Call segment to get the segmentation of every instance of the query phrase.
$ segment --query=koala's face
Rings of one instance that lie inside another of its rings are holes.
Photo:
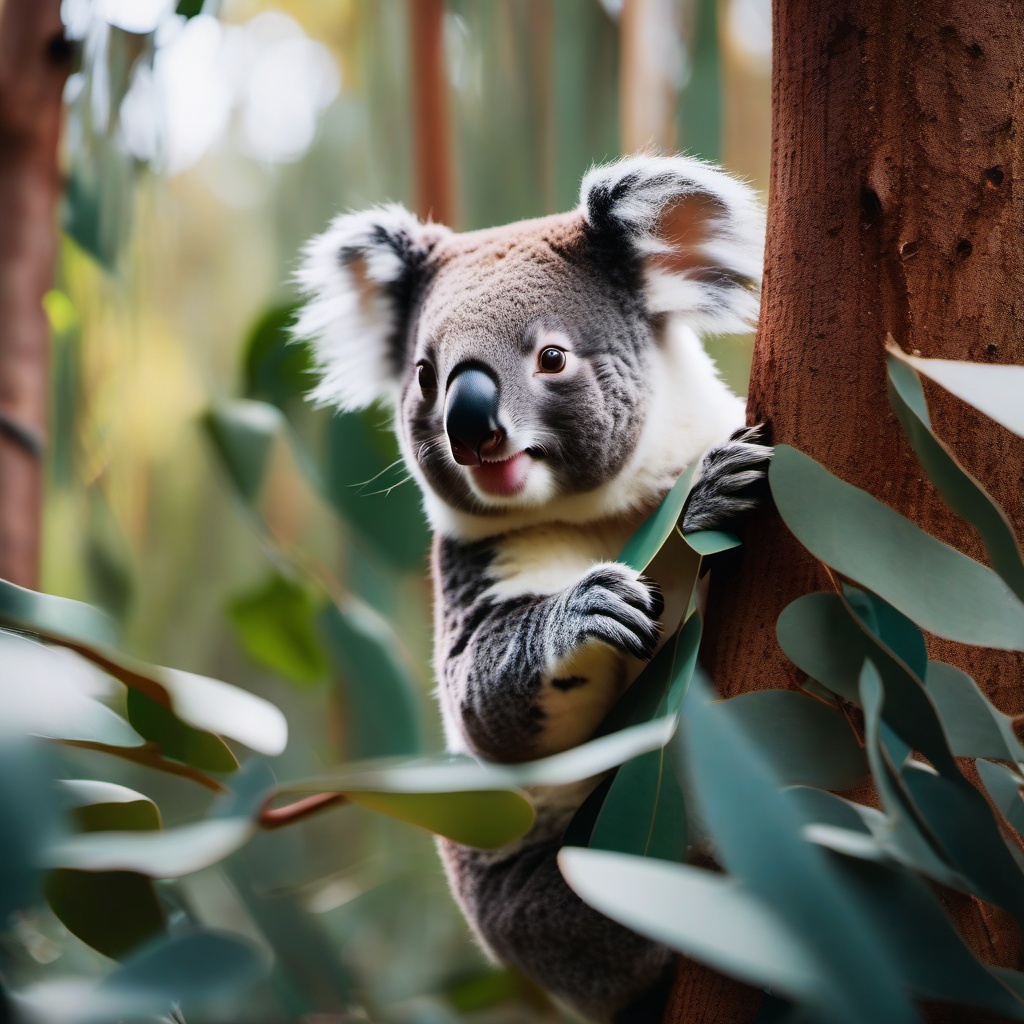
[[[391,206],[342,217],[310,244],[300,277],[311,298],[296,327],[297,335],[313,339],[324,378],[314,397],[351,409],[382,399],[392,404],[405,459],[425,490],[455,512],[486,517],[533,509],[596,491],[617,477],[634,457],[651,413],[667,319],[681,316],[694,330],[740,330],[756,315],[763,225],[759,207],[745,186],[705,164],[683,158],[636,158],[589,172],[578,211],[485,231],[457,234],[437,224],[422,224],[401,207]]]
[[[615,476],[634,450],[645,416],[645,380],[653,327],[622,267],[612,271],[591,248],[577,214],[451,237],[440,241],[431,255],[431,268],[409,325],[409,347],[402,373],[398,423],[405,449],[434,493],[454,509],[485,514],[548,504],[553,498],[588,492]]]

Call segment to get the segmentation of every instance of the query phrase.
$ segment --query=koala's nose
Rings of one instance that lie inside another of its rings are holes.
[[[462,465],[479,465],[484,455],[492,454],[500,445],[505,435],[498,422],[498,387],[493,377],[481,368],[470,366],[458,371],[449,384],[445,417],[445,427],[455,461]]]

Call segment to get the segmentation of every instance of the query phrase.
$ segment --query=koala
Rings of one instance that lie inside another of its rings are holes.
[[[561,752],[589,738],[662,641],[671,584],[641,575],[614,559],[636,527],[655,508],[686,467],[704,457],[680,525],[685,531],[725,527],[753,506],[769,453],[755,430],[744,430],[744,403],[727,389],[698,338],[703,333],[748,330],[759,311],[764,216],[750,188],[706,163],[691,158],[640,156],[592,169],[582,181],[580,204],[574,211],[466,234],[421,221],[397,204],[339,216],[306,249],[298,279],[308,297],[294,332],[311,342],[321,377],[312,398],[345,411],[382,403],[389,408],[405,462],[418,483],[434,534],[432,553],[437,691],[449,749],[505,763]],[[670,951],[604,918],[577,898],[560,876],[555,858],[565,827],[598,780],[535,791],[536,822],[527,836],[503,849],[484,852],[441,840],[440,850],[454,894],[482,945],[596,1022],[658,1020],[673,978]]]

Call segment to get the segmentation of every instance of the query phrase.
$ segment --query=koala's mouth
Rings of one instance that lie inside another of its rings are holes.
[[[531,457],[527,451],[521,451],[507,458],[498,460],[485,460],[478,465],[470,468],[474,484],[484,493],[497,497],[512,497],[521,492],[526,485]]]

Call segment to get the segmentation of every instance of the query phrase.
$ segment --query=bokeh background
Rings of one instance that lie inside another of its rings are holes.
[[[171,4],[158,0],[64,0],[63,17],[82,54],[66,92],[64,231],[56,285],[45,301],[53,332],[52,454],[45,517],[43,590],[100,605],[118,622],[123,649],[151,661],[226,679],[270,698],[288,715],[292,742],[273,767],[280,779],[310,775],[353,757],[441,749],[431,690],[427,542],[417,493],[396,459],[384,411],[338,417],[302,403],[310,382],[304,350],[286,343],[297,297],[292,280],[301,246],[337,212],[391,199],[423,207],[423,148],[417,146],[416,60],[429,58],[410,0],[240,0]],[[571,208],[587,167],[643,147],[682,150],[720,163],[767,191],[771,35],[768,0],[447,0],[441,27],[445,109],[449,220],[467,230]],[[275,951],[274,974],[230,1020],[557,1021],[560,1013],[522,979],[486,964],[450,899],[428,835],[351,806],[260,838],[222,865],[162,886],[187,915],[243,934]],[[41,909],[20,916],[11,958],[21,983],[59,973],[100,973],[109,965]],[[193,819],[207,798],[188,783],[84,751],[66,751],[66,772],[120,782],[157,797],[167,824]],[[259,494],[242,494],[224,469],[234,427],[260,412],[241,398],[280,408],[289,427],[268,449]],[[724,373],[738,391],[745,389],[749,337],[711,341]],[[332,644],[316,611],[323,592],[336,599],[358,644]]]

